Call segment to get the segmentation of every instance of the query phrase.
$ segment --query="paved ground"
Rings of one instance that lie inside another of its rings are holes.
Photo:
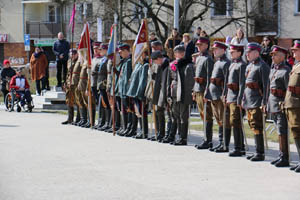
[[[114,137],[110,134],[69,126],[63,126],[59,123],[66,118],[62,115],[43,113],[9,113],[0,109],[0,200],[140,200],[188,200],[200,199],[205,200],[212,199],[228,200],[241,199],[245,200],[262,199],[299,199],[300,191],[300,175],[286,169],[277,169],[268,163],[277,153],[278,144],[269,144],[273,148],[268,151],[268,157],[266,162],[252,163],[244,158],[230,158],[225,154],[218,154],[205,151],[199,151],[192,147],[192,144],[200,140],[199,133],[192,133],[190,140],[190,146],[184,147],[179,147],[142,140],[137,140],[129,138]],[[294,146],[292,146],[293,160],[297,159]],[[248,142],[253,145],[253,141]]]

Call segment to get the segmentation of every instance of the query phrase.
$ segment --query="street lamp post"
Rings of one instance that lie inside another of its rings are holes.
[[[177,28],[179,32],[179,0],[174,0],[174,28]]]

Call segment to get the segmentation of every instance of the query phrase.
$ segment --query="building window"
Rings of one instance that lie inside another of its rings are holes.
[[[48,22],[53,22],[51,23],[56,22],[57,11],[56,6],[52,5],[49,5],[48,8]]]
[[[295,5],[296,3],[295,8],[295,14],[299,15],[300,13],[300,0],[295,0]]]
[[[213,0],[212,7],[212,16],[230,16],[232,15],[233,7],[233,0]]]

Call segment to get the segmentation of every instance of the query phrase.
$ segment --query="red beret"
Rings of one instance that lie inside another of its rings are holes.
[[[225,43],[217,41],[215,41],[212,48],[214,49],[215,48],[220,48],[226,50],[227,49],[227,45]]]
[[[272,55],[273,54],[276,52],[281,52],[285,54],[288,54],[288,50],[280,46],[274,45],[272,46],[272,50],[270,54]]]
[[[3,61],[3,65],[10,64],[10,61],[6,59],[6,60]]]
[[[209,44],[209,39],[206,37],[199,37],[198,41],[197,39],[196,45],[199,44],[204,43]]]

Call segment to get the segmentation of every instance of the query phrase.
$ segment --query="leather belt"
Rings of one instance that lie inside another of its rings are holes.
[[[206,82],[206,79],[202,77],[194,77],[195,82],[198,82],[196,83],[202,84]]]
[[[210,78],[210,82],[217,86],[222,86],[223,84],[223,79],[219,78]]]
[[[298,86],[288,86],[288,91],[289,91],[294,94],[299,95],[300,95],[300,87]]]
[[[277,89],[271,88],[270,90],[273,95],[277,97],[285,97],[286,91],[285,91],[281,89]],[[300,87],[299,88],[300,90]]]
[[[238,84],[236,83],[231,83],[227,84],[227,87],[233,91],[237,91],[239,88]]]

